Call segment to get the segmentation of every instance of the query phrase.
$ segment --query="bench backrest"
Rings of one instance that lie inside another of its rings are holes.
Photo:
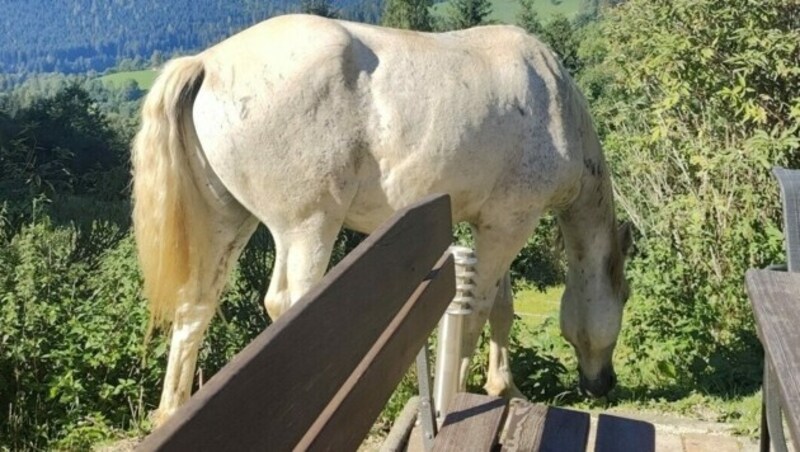
[[[366,239],[324,278],[322,282],[261,334],[205,385],[163,426],[154,432],[138,447],[142,450],[355,450],[366,435],[388,399],[452,299],[455,281],[452,257],[446,251],[451,241],[451,214],[449,196],[429,197],[400,212]]]
[[[800,170],[792,170],[779,167],[774,167],[773,172],[779,183],[783,203],[784,229],[788,270],[793,272],[800,271]]]

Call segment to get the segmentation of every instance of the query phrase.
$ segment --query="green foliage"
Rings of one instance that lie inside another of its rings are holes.
[[[547,215],[541,221],[534,235],[529,238],[525,246],[517,256],[511,266],[510,270],[513,286],[516,290],[531,286],[541,291],[564,283],[565,263],[563,253],[559,251],[558,232],[555,216]]]
[[[15,450],[48,447],[85,450],[90,444],[113,436],[122,430],[141,432],[148,427],[147,415],[157,403],[166,362],[166,344],[163,337],[156,337],[146,348],[144,338],[148,316],[145,302],[140,295],[141,282],[132,236],[121,226],[111,222],[74,221],[59,225],[50,220],[65,214],[44,214],[41,206],[34,208],[32,220],[16,231],[4,229],[0,239],[0,404],[8,408],[0,412],[0,446]],[[268,324],[261,302],[265,285],[265,275],[272,258],[271,239],[262,231],[255,235],[240,261],[241,265],[234,275],[200,355],[199,374],[206,379],[211,376]]]
[[[144,353],[141,330],[136,331],[146,320],[144,304],[139,298],[139,278],[131,240],[118,241],[110,250],[104,237],[118,235],[119,227],[106,223],[94,223],[89,230],[54,226],[47,216],[37,213],[33,221],[14,234],[4,236],[2,246],[2,305],[0,313],[0,329],[4,346],[0,349],[0,403],[9,409],[1,415],[5,422],[0,422],[2,445],[16,449],[37,447],[63,440],[68,427],[77,427],[90,420],[109,423],[124,428],[136,427],[144,418],[144,404],[154,398],[144,398],[144,389],[158,384],[158,371],[163,365],[164,343],[157,344],[148,365],[143,365],[140,360]]]
[[[581,40],[578,31],[573,23],[563,15],[558,14],[551,17],[541,31],[541,37],[553,50],[558,56],[561,62],[573,76],[579,73],[582,67],[582,63],[578,55],[578,50]]]
[[[535,232],[528,240],[511,265],[510,272],[513,288],[517,290],[533,287],[542,292],[548,288],[563,284],[565,272],[565,263],[563,254],[558,248],[560,247],[556,219],[551,215],[546,215],[540,222]],[[454,229],[453,243],[475,249],[474,237],[471,229],[467,223],[458,223]]]
[[[516,24],[525,30],[529,33],[534,35],[541,36],[544,29],[538,12],[535,7],[535,0],[520,0],[520,4],[521,8],[517,16]]]
[[[490,0],[451,0],[451,12],[448,25],[450,29],[463,29],[485,24],[487,17],[492,13],[492,5]]]
[[[782,260],[779,197],[776,184],[769,172],[771,165],[797,166],[800,149],[800,62],[797,57],[800,47],[800,9],[793,0],[749,1],[745,0],[663,1],[633,0],[617,9],[591,33],[580,52],[588,64],[580,79],[591,101],[614,174],[619,202],[639,230],[638,253],[628,268],[635,295],[630,302],[622,339],[631,352],[620,359],[646,376],[656,376],[649,385],[693,384],[705,391],[732,392],[754,389],[760,381],[759,350],[742,281],[745,270]]]
[[[300,12],[330,18],[338,18],[339,14],[332,4],[331,0],[301,0],[300,5]]]
[[[432,0],[386,0],[385,7],[381,21],[381,25],[389,27],[414,30],[423,31],[432,31],[432,19],[429,10],[432,5]]]
[[[534,0],[534,9],[542,21],[545,21],[554,15],[561,14],[569,18],[578,20],[584,16],[584,0],[562,0],[558,5],[554,4],[548,0]],[[487,22],[492,23],[497,23],[512,24],[516,23],[522,8],[520,0],[491,0],[492,12],[487,18]],[[447,0],[440,3],[435,3],[432,12],[435,21],[449,15],[452,8],[451,1]]]
[[[535,35],[550,47],[558,56],[562,63],[574,77],[582,69],[582,63],[578,51],[581,41],[580,29],[564,15],[559,13],[555,14],[544,24],[540,20],[535,4],[535,0],[520,0],[521,7],[516,24],[531,34]]]
[[[124,195],[126,181],[124,177],[111,177],[114,173],[126,168],[127,162],[123,154],[126,147],[117,131],[112,127],[107,117],[84,89],[74,82],[66,85],[51,97],[43,97],[20,109],[12,116],[0,113],[0,163],[4,176],[0,183],[0,191],[10,199],[28,199],[40,194],[51,196],[56,193],[95,194],[106,199],[121,199]]]

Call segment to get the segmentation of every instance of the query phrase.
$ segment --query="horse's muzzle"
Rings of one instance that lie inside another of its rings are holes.
[[[612,365],[603,368],[597,377],[593,379],[587,378],[581,371],[579,386],[582,392],[596,398],[602,397],[606,395],[616,386],[617,379]]]

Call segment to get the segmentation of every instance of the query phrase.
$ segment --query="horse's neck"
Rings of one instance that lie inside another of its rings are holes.
[[[585,158],[580,193],[572,203],[557,215],[563,237],[570,273],[599,270],[615,250],[617,240],[612,188],[608,169],[600,153]]]

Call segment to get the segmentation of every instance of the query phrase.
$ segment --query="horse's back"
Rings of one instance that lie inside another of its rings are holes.
[[[579,140],[567,123],[575,118],[574,87],[548,48],[516,27],[495,26],[442,34],[419,33],[298,15],[275,18],[246,30],[203,53],[207,76],[195,104],[195,119],[203,147],[212,167],[235,195],[248,208],[257,200],[283,198],[286,205],[303,205],[321,197],[320,191],[348,207],[347,222],[356,229],[369,230],[392,212],[431,192],[450,192],[457,221],[476,216],[484,203],[501,193],[516,202],[536,202],[545,207],[578,178]]]

